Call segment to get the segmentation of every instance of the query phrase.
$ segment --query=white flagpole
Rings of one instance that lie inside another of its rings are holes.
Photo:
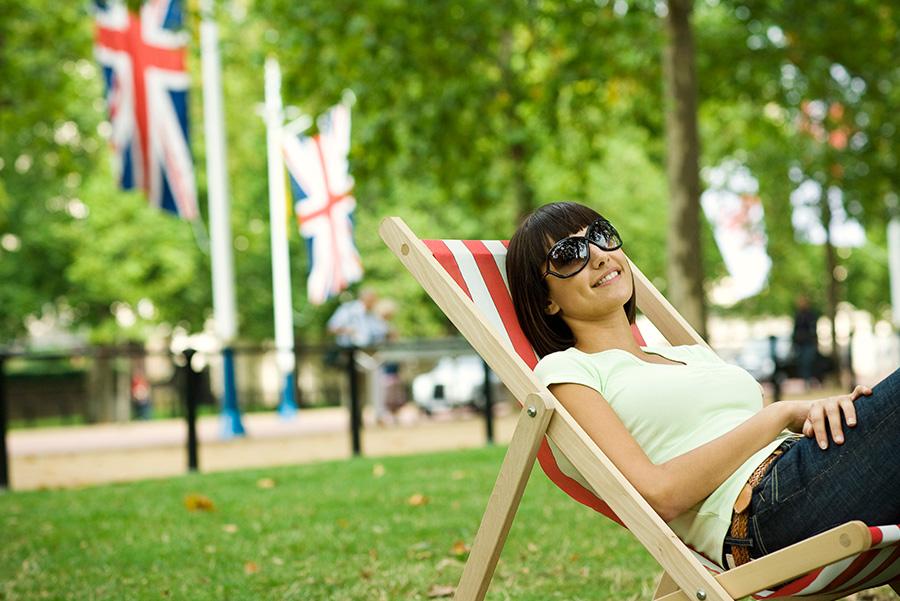
[[[293,416],[297,410],[294,394],[294,374],[295,364],[291,288],[287,231],[285,174],[282,152],[282,127],[284,118],[280,91],[281,77],[279,64],[274,57],[268,57],[265,64],[265,117],[267,129],[268,178],[275,330],[275,342],[279,372],[283,385],[278,413],[287,418]]]
[[[224,389],[222,404],[222,435],[226,438],[245,434],[238,406],[235,382],[233,352],[231,347],[237,334],[231,226],[227,181],[221,73],[218,45],[218,31],[213,12],[213,0],[201,0],[202,21],[200,27],[204,114],[204,126],[206,145],[214,317],[217,336],[223,347]]]

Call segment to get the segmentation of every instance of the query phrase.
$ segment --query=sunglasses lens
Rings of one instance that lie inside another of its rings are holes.
[[[602,220],[597,220],[589,229],[588,235],[593,243],[606,250],[613,250],[622,246],[622,241],[618,233],[610,223]]]
[[[563,276],[567,276],[580,270],[588,259],[589,254],[586,242],[584,238],[568,238],[561,241],[552,248],[548,256],[551,270]]]
[[[607,251],[612,251],[622,247],[622,240],[615,228],[607,221],[601,218],[592,223],[584,236],[574,236],[558,241],[550,250],[548,254],[548,272],[564,278],[572,276],[582,270],[588,262],[591,253],[589,244],[593,244]]]

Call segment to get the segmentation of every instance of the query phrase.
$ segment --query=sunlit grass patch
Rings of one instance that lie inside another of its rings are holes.
[[[457,582],[505,450],[499,447],[471,451],[379,459],[364,459],[293,467],[199,475],[73,490],[11,493],[0,496],[0,599],[70,598],[75,599],[296,599],[300,600],[425,599],[449,590]],[[659,571],[654,562],[625,530],[568,499],[538,472],[530,481],[488,595],[488,599],[648,599]]]

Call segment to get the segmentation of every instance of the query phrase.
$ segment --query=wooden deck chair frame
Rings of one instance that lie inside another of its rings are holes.
[[[454,596],[458,601],[483,600],[545,434],[563,452],[594,490],[601,491],[604,500],[664,570],[653,599],[661,601],[733,601],[869,549],[872,543],[868,528],[863,522],[850,522],[735,569],[713,576],[633,487],[566,410],[538,380],[520,357],[508,347],[429,251],[400,218],[385,218],[379,230],[384,241],[523,406],[517,424]],[[638,308],[672,345],[706,343],[630,261],[634,275]],[[801,597],[807,600],[839,599],[848,593]],[[891,585],[900,593],[900,583],[896,579]]]

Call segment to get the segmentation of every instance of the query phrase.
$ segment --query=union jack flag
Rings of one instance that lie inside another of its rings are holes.
[[[352,215],[357,203],[351,193],[354,182],[349,173],[348,158],[350,143],[350,109],[339,104],[318,119],[319,134],[315,136],[284,136],[283,152],[290,179],[300,231],[306,242],[309,261],[309,274],[307,282],[307,295],[311,303],[320,304],[362,278],[362,263],[352,237],[353,224]]]
[[[110,141],[120,186],[125,189],[142,188],[151,204],[191,220],[198,216],[195,180],[188,136],[187,94],[189,79],[185,64],[187,36],[182,29],[182,0],[149,0],[142,5],[139,15],[129,11],[121,1],[95,0],[96,26],[96,56],[101,64],[106,86],[106,98],[111,129]]]

